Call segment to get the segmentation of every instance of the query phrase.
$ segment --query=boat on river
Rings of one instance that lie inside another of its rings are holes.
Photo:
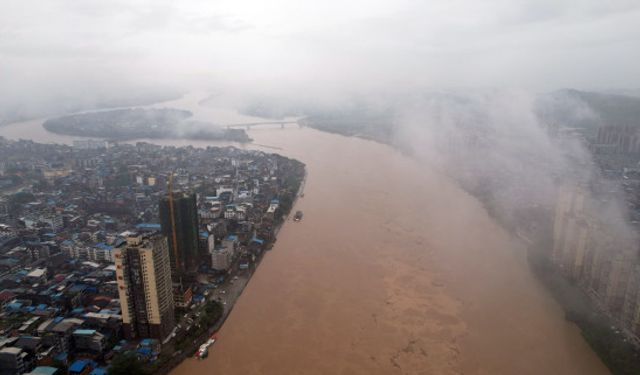
[[[217,339],[216,334],[213,334],[206,342],[201,345],[196,353],[196,358],[201,359],[205,359],[208,355],[208,348],[212,345],[214,344]]]

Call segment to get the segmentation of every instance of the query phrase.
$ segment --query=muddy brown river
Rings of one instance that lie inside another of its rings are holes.
[[[280,232],[275,248],[268,253],[234,308],[205,360],[187,359],[171,375],[214,374],[572,374],[609,374],[606,368],[583,340],[576,326],[565,321],[562,310],[528,270],[523,244],[511,237],[487,215],[480,203],[443,175],[381,144],[329,134],[305,128],[251,130],[250,135],[259,144],[278,148],[263,149],[299,159],[308,165],[308,177],[304,195],[293,209],[305,211],[301,222],[288,221]],[[39,122],[29,126],[0,128],[0,135],[46,141],[69,141],[68,137],[51,136],[39,128]],[[174,141],[161,143],[206,145],[202,142]]]

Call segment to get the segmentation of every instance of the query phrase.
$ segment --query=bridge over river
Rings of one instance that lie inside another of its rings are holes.
[[[238,128],[244,128],[247,130],[257,127],[279,125],[283,128],[287,125],[293,124],[302,127],[302,123],[298,120],[283,120],[279,121],[268,121],[256,122],[242,123],[228,124],[224,125],[227,129]]]

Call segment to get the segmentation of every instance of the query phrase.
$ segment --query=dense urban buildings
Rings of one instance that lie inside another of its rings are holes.
[[[275,154],[226,148],[163,147],[146,143],[124,144],[96,141],[78,141],[72,146],[6,140],[0,137],[0,369],[2,374],[44,373],[103,374],[109,363],[127,352],[154,369],[167,368],[197,348],[229,311],[266,251],[271,247],[279,226],[292,205],[305,174],[304,164]],[[172,224],[168,199],[170,189],[174,194],[174,219]],[[172,269],[172,249],[177,250],[177,262]],[[174,228],[177,246],[172,248]]]

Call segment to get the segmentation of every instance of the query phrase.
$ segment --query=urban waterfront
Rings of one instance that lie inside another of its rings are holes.
[[[0,138],[1,181],[0,214],[0,369],[3,374],[68,370],[72,373],[100,373],[135,354],[136,362],[150,365],[154,372],[163,373],[195,352],[199,342],[205,341],[226,317],[266,250],[272,247],[278,229],[290,211],[303,181],[305,172],[303,163],[270,153],[226,147],[195,148],[152,145],[148,143],[120,144],[96,140],[74,140],[73,146]],[[198,356],[205,357],[208,351],[200,349]]]
[[[188,360],[174,370],[173,374],[202,373],[354,373],[381,374],[396,373],[537,374],[541,373],[588,374],[608,373],[605,367],[590,349],[575,326],[565,321],[563,312],[527,269],[524,246],[494,223],[480,204],[440,173],[387,147],[373,142],[323,133],[311,129],[291,127],[284,129],[258,129],[248,132],[257,144],[279,148],[278,152],[306,163],[308,171],[305,195],[294,207],[306,213],[301,223],[286,222],[272,251],[264,259],[222,329],[206,361]],[[0,135],[10,138],[20,137],[47,142],[70,142],[72,138],[49,135],[36,121],[28,125],[0,127]],[[207,142],[153,140],[162,144],[205,146]],[[194,114],[207,117],[206,110]]]

